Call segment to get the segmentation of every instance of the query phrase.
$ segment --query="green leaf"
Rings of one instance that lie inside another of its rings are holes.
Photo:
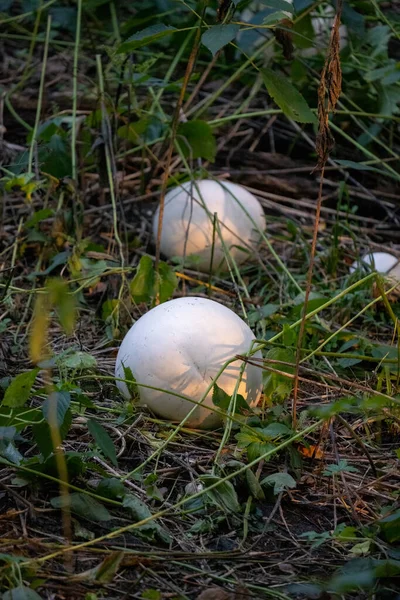
[[[210,490],[207,490],[207,496],[215,506],[223,509],[228,512],[240,512],[241,508],[237,496],[235,489],[230,481],[224,481],[216,476],[207,474],[201,476],[199,479],[204,483],[207,488],[216,483],[221,482],[218,486]]]
[[[261,0],[261,4],[266,6],[269,8],[279,11],[285,11],[290,13],[294,13],[294,9],[293,5],[285,0]]]
[[[263,491],[259,481],[256,477],[254,473],[249,469],[247,469],[246,474],[247,485],[248,485],[251,495],[255,498],[259,500],[265,500],[265,495]]]
[[[293,379],[282,374],[286,373],[289,375],[293,375],[295,371],[295,354],[293,348],[271,348],[268,352],[265,358],[265,364],[271,368],[281,372],[280,373],[265,370],[263,373],[264,391],[266,398],[270,400],[283,401],[290,395],[293,385]],[[280,361],[292,364],[286,365],[281,363]]]
[[[266,25],[272,25],[270,26],[280,23],[283,19],[288,19],[288,15],[281,11],[277,11],[270,14],[263,19],[263,24]]]
[[[334,476],[332,475],[338,474],[342,472],[358,472],[358,469],[348,464],[347,460],[343,459],[342,459],[336,464],[329,464],[323,472],[323,475],[328,476]]]
[[[158,590],[149,588],[142,591],[141,598],[144,600],[162,600],[162,593]]]
[[[115,500],[124,496],[126,492],[125,488],[123,484],[119,479],[115,478],[103,478],[99,483],[96,489],[96,494],[103,497]]]
[[[336,159],[336,163],[342,166],[356,170],[365,171],[374,171],[380,173],[379,169],[377,169],[368,165],[349,160]]]
[[[308,14],[295,22],[292,28],[293,38],[293,42],[297,48],[308,48],[313,46],[313,42],[315,37],[315,32],[313,27],[312,20],[310,14]],[[292,79],[293,82],[293,76]]]
[[[122,43],[117,50],[117,54],[124,53],[129,53],[138,48],[149,44],[161,39],[178,31],[176,28],[159,23],[161,24],[152,25],[134,34]]]
[[[125,553],[121,551],[114,551],[109,554],[106,557],[98,567],[96,567],[94,580],[101,583],[110,583],[113,581],[114,577],[118,571],[122,561],[125,555]]]
[[[178,279],[176,275],[171,266],[163,261],[159,261],[159,270],[157,278],[158,282],[158,290],[160,303],[163,303],[171,298],[178,285]],[[157,290],[155,294],[157,296]]]
[[[53,446],[49,424],[45,421],[40,423],[34,424],[32,428],[34,439],[41,453],[46,460],[53,452]],[[68,409],[65,414],[64,420],[59,429],[59,434],[62,442],[67,435],[72,423],[72,414],[70,409]]]
[[[55,307],[62,327],[68,334],[72,334],[75,324],[76,311],[75,300],[75,296],[69,291],[68,286],[61,278],[52,278],[46,284],[46,288],[49,294],[51,304]]]
[[[213,387],[212,401],[214,405],[218,407],[222,410],[227,411],[231,402],[231,397],[215,383]],[[250,407],[245,400],[242,395],[238,394],[236,396],[235,414],[241,414],[245,411],[251,411]]]
[[[308,299],[307,306],[307,315],[327,302],[328,298],[318,293],[311,292]],[[304,307],[305,294],[302,292],[295,297],[293,301],[294,307],[292,313],[294,316],[301,315]]]
[[[154,290],[154,283],[155,279],[154,270],[152,259],[145,254],[140,260],[135,276],[130,285],[130,290],[133,300],[138,303],[143,302],[149,302],[153,296]]]
[[[91,419],[88,422],[88,428],[96,443],[99,447],[102,452],[106,457],[110,459],[114,466],[117,466],[117,460],[115,448],[114,444],[111,438],[105,428],[99,423]]]
[[[61,427],[64,421],[66,413],[70,405],[71,399],[69,392],[63,391],[52,392],[42,405],[42,411],[47,423],[51,426],[56,426]]]
[[[92,369],[96,367],[97,363],[96,359],[90,354],[86,352],[81,351],[77,351],[58,357],[57,364],[59,368],[62,367],[69,369],[76,370],[81,370]]]
[[[289,78],[278,74],[268,68],[264,68],[262,72],[264,83],[270,95],[286,116],[298,122],[305,123],[316,123],[316,117],[311,111],[307,103],[301,94],[290,82]]]
[[[24,223],[24,228],[31,228],[35,227],[43,220],[53,216],[54,214],[54,210],[49,208],[45,208],[34,212],[32,217]]]
[[[268,476],[261,481],[261,485],[274,486],[274,494],[276,495],[288,489],[296,488],[296,482],[292,476],[287,473],[283,473],[279,472]]]
[[[12,589],[2,594],[2,600],[42,600],[42,597],[35,591],[25,586],[19,586]]]
[[[1,426],[0,429],[0,443],[8,443],[14,440],[17,431],[15,426]]]
[[[39,370],[38,367],[28,372],[22,373],[16,376],[11,382],[5,393],[2,403],[3,406],[8,406],[14,408],[24,406],[30,396],[32,388]]]
[[[396,511],[380,520],[379,523],[382,532],[386,540],[390,543],[396,542],[400,540],[400,510],[396,510]]]
[[[132,494],[126,494],[123,499],[123,506],[129,510],[135,522],[139,522],[152,516],[152,514],[146,504]],[[156,533],[164,543],[170,543],[170,537],[167,531],[160,526],[159,524],[152,520],[138,528],[138,531],[150,533],[150,539],[153,539]]]
[[[82,493],[73,493],[66,496],[60,496],[51,499],[51,504],[53,507],[58,509],[69,508],[71,512],[86,519],[99,522],[111,521],[112,517],[108,510],[99,502],[95,499]]]
[[[343,596],[348,593],[353,592],[357,592],[361,589],[371,589],[375,581],[375,577],[373,569],[363,570],[357,570],[355,569],[348,573],[341,573],[333,577],[327,584],[327,589]]]
[[[235,38],[241,26],[234,24],[219,24],[211,27],[202,35],[201,42],[214,56],[219,50]]]
[[[195,159],[202,158],[214,162],[217,148],[216,140],[211,127],[206,121],[200,120],[194,120],[184,123],[180,123],[177,132],[179,145],[184,155],[189,158]]]

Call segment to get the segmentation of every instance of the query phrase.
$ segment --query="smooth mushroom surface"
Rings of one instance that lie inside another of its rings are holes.
[[[180,422],[195,405],[191,402],[167,392],[175,392],[199,403],[213,379],[225,362],[239,354],[247,353],[254,339],[252,331],[243,320],[228,308],[214,301],[197,297],[187,297],[172,300],[155,307],[136,321],[125,337],[118,352],[115,374],[116,378],[125,379],[124,368],[129,367],[138,384],[143,384],[161,389],[157,390],[139,386],[140,404],[148,406],[156,415],[169,420]],[[247,364],[237,391],[242,395],[251,407],[259,402],[262,389],[262,370],[255,366]],[[222,416],[208,409],[213,407],[212,388],[202,403],[186,422],[186,426],[198,428],[216,428],[222,424]],[[227,367],[217,381],[218,386],[231,396],[234,391],[243,361],[237,359]],[[121,381],[117,381],[118,387],[124,397],[129,398],[130,394],[127,385]],[[260,351],[253,355],[258,358],[263,357]]]
[[[388,253],[384,252],[373,252],[365,255],[358,261],[354,261],[349,269],[350,273],[354,272],[359,268],[366,268],[370,267],[371,269],[383,274],[388,273],[398,262],[398,258]]]
[[[213,221],[215,212],[217,214],[222,236],[228,253],[239,264],[243,263],[257,246],[260,236],[257,229],[263,231],[265,227],[265,216],[262,206],[255,196],[239,185],[228,182],[221,182],[209,180],[186,182],[168,192],[165,198],[160,250],[166,257],[199,257],[195,264],[197,270],[209,272],[213,256],[212,271],[226,271],[228,268],[222,243]],[[156,242],[158,233],[159,209],[158,207],[153,219],[153,235]]]

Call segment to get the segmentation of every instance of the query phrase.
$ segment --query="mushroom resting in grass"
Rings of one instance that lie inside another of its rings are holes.
[[[385,274],[389,274],[393,268],[400,261],[396,257],[388,253],[384,252],[373,252],[365,255],[359,260],[353,262],[349,269],[350,273],[354,273],[357,268],[368,269],[377,271],[379,273]]]
[[[166,257],[199,257],[193,262],[199,271],[209,272],[211,260],[213,256],[212,271],[220,270],[224,272],[228,270],[224,249],[217,228],[213,222],[215,213],[217,213],[220,230],[227,252],[238,264],[244,262],[256,247],[260,239],[259,230],[265,230],[265,216],[261,205],[255,196],[239,185],[228,182],[221,182],[209,180],[186,182],[168,192],[165,197],[160,250]],[[158,234],[159,206],[153,218],[153,235],[156,242]]]
[[[130,394],[127,385],[117,379],[127,379],[124,368],[129,368],[137,383],[161,389],[157,390],[139,386],[140,405],[147,405],[158,417],[181,422],[195,405],[185,398],[200,402],[211,382],[225,362],[237,355],[245,355],[250,349],[255,336],[243,320],[230,309],[214,301],[197,297],[186,297],[168,301],[154,308],[140,318],[131,328],[125,337],[118,352],[115,373],[118,387],[124,397],[129,398]],[[262,372],[257,366],[247,364],[237,390],[252,408],[258,403],[262,389]],[[208,409],[214,407],[211,389],[202,403],[186,421],[185,426],[199,428],[216,428],[222,424],[221,415]],[[229,395],[233,395],[242,364],[240,359],[229,364],[217,381],[217,385]],[[261,359],[262,355],[259,351],[254,356]],[[173,396],[170,391],[185,397]]]

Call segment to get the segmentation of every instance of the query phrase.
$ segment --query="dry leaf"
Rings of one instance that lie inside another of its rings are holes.
[[[310,447],[301,446],[297,446],[299,447],[297,448],[301,455],[307,458],[313,458],[318,460],[322,460],[324,458],[324,454],[322,450],[318,446],[312,445],[308,446]]]

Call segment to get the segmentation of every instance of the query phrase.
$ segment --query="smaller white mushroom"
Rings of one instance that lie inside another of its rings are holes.
[[[154,308],[140,318],[131,328],[125,337],[118,352],[115,375],[120,379],[125,379],[124,368],[130,368],[137,382],[157,389],[139,386],[140,403],[147,406],[156,414],[165,419],[180,422],[195,405],[185,398],[202,403],[184,425],[191,427],[210,428],[218,427],[222,422],[221,415],[209,409],[215,407],[212,401],[212,390],[202,399],[208,387],[226,361],[238,355],[247,353],[254,339],[252,331],[242,319],[227,307],[211,300],[195,297],[173,299]],[[262,389],[262,371],[255,366],[247,364],[238,388],[238,393],[242,395],[251,407],[258,403]],[[237,360],[229,364],[217,381],[218,386],[229,395],[233,395],[243,361]],[[130,397],[127,385],[121,381],[116,382],[123,396]],[[254,357],[262,358],[261,352],[257,352]],[[176,396],[168,392],[173,392],[185,397]]]
[[[350,273],[353,273],[359,268],[367,269],[372,271],[374,270],[380,273],[385,274],[389,272],[398,262],[398,258],[388,253],[384,252],[373,252],[365,255],[358,261],[354,261],[349,269]]]
[[[224,244],[229,255],[239,264],[245,261],[258,242],[260,236],[256,229],[265,230],[265,216],[261,205],[255,196],[239,185],[228,182],[221,182],[209,180],[186,182],[168,192],[165,199],[160,250],[166,257],[186,257],[195,256],[199,257],[195,264],[200,271],[208,272],[213,258],[212,270],[227,271]],[[159,207],[153,218],[153,234],[156,241],[158,233]],[[213,223],[214,213],[217,213],[223,244]]]

